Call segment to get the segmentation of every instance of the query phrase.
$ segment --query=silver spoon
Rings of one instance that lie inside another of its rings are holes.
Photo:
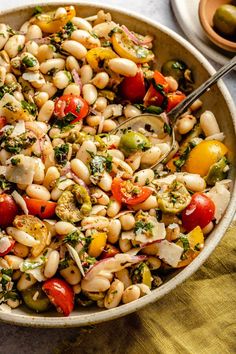
[[[154,168],[167,157],[170,153],[175,143],[174,125],[178,117],[197,99],[204,93],[215,83],[222,77],[226,74],[231,71],[236,64],[236,55],[226,64],[222,67],[212,76],[189,95],[166,115],[165,116],[146,113],[130,118],[125,121],[118,126],[111,132],[114,134],[122,135],[126,129],[130,129],[136,131],[142,128],[146,130],[147,125],[148,127],[149,125],[158,138],[162,139],[166,134],[165,130],[167,121],[172,128],[171,139],[170,145],[171,147],[170,151],[162,155],[161,158],[150,168]]]

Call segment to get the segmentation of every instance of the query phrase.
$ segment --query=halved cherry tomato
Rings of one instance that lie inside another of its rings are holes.
[[[159,71],[155,71],[154,74],[154,80],[157,88],[157,86],[161,89],[159,90],[156,89],[153,84],[151,84],[144,98],[144,105],[147,106],[151,105],[160,106],[162,105],[166,97],[166,95],[169,91],[169,86],[165,78]]]
[[[2,129],[7,123],[6,118],[4,116],[0,116],[0,129]]]
[[[108,243],[107,243],[102,253],[100,258],[103,259],[113,257],[117,254],[121,252],[113,245]]]
[[[89,107],[87,103],[82,97],[71,94],[67,94],[62,96],[55,101],[54,115],[60,120],[62,120],[66,115],[71,114],[76,118],[74,120],[72,116],[73,121],[68,122],[72,124],[82,119],[87,116],[89,109]]]
[[[175,91],[177,92],[169,93],[167,95],[168,101],[166,111],[168,112],[170,111],[182,101],[186,98],[185,94],[180,91]]]
[[[2,257],[8,254],[13,248],[15,244],[15,240],[11,238],[8,238],[10,243],[9,247],[3,252],[0,252],[0,257]],[[6,237],[5,235],[3,238]],[[1,243],[1,238],[0,241]]]
[[[72,289],[68,284],[68,283],[61,279],[57,278],[51,278],[44,282],[42,289],[46,294],[50,300],[53,305],[57,308],[57,311],[64,314],[64,316],[68,316],[72,311],[74,306],[74,294]]]
[[[55,214],[55,209],[57,205],[57,203],[51,201],[47,201],[24,197],[28,210],[30,215],[37,216],[42,219],[46,218],[50,218],[54,216]]]
[[[17,205],[14,200],[10,195],[6,194],[0,194],[0,227],[2,227],[4,228],[12,224],[13,221],[18,212],[18,208]]]
[[[183,226],[188,232],[192,230],[199,225],[202,229],[203,228],[212,221],[214,217],[215,207],[214,203],[213,202],[209,197],[204,194],[199,192],[200,193],[194,193],[191,200],[190,204],[183,210],[182,215],[182,222]]]
[[[133,183],[129,180],[125,181],[120,178],[116,177],[114,179],[112,183],[111,190],[114,197],[118,202],[123,203],[130,205],[135,205],[141,203],[147,199],[152,193],[152,192],[149,188],[141,186],[137,184]]]
[[[125,77],[121,84],[120,89],[121,87],[121,96],[133,103],[137,102],[142,101],[145,95],[146,90],[145,89],[145,84],[143,72],[140,68],[137,73],[134,77]]]

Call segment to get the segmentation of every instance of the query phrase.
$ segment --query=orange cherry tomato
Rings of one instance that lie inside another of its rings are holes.
[[[54,216],[55,214],[55,209],[57,204],[56,202],[40,200],[26,197],[24,197],[28,210],[30,215],[36,216],[42,219],[46,218],[50,218]]]
[[[167,95],[168,101],[166,111],[168,112],[170,111],[182,101],[186,98],[185,94],[179,91],[172,93],[168,93]]]
[[[118,202],[127,204],[128,205],[135,205],[144,202],[152,193],[152,191],[147,187],[140,186],[137,184],[133,183],[129,180],[125,181],[120,178],[116,177],[114,179],[112,183],[111,190],[114,197]]]
[[[142,101],[145,95],[146,90],[145,89],[145,84],[143,72],[140,68],[137,73],[134,77],[125,77],[120,86],[122,98],[123,97],[133,103],[136,103]]]
[[[10,195],[6,194],[2,193],[4,194],[0,194],[0,227],[2,227],[4,228],[12,224],[12,223],[18,212],[18,208],[17,205],[14,200]]]
[[[66,116],[70,114],[72,115],[72,119],[70,118],[68,122],[72,124],[82,119],[87,116],[89,109],[88,103],[82,98],[82,97],[71,94],[67,94],[62,96],[55,101],[54,115],[59,119],[57,120],[64,120]]]
[[[169,91],[169,86],[165,78],[159,71],[155,71],[154,73],[154,77],[155,85],[151,84],[144,98],[144,105],[147,106],[151,105],[160,106],[162,105],[166,97],[166,95]],[[159,87],[159,90],[157,90],[157,87]]]
[[[119,249],[117,249],[114,245],[107,243],[100,257],[102,259],[113,257],[117,254],[120,253]]]

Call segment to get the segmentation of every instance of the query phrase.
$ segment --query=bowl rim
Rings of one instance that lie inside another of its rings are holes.
[[[230,41],[223,37],[214,30],[210,24],[207,18],[206,13],[206,9],[208,0],[200,0],[199,5],[198,12],[201,25],[208,37],[212,42],[220,47],[229,51],[236,52],[236,42]]]
[[[133,313],[147,305],[155,302],[163,296],[168,293],[179,285],[194,273],[206,260],[215,248],[222,238],[228,227],[234,215],[236,207],[236,182],[232,191],[230,203],[224,216],[220,223],[220,229],[211,241],[203,250],[194,261],[166,283],[164,283],[161,287],[154,290],[149,294],[133,302],[119,306],[115,308],[94,313],[76,315],[68,317],[47,316],[39,317],[29,314],[14,314],[14,310],[10,313],[0,312],[0,321],[16,325],[31,327],[58,328],[87,326],[111,320]],[[210,75],[214,74],[215,70],[205,57],[191,44],[177,33],[165,26],[136,13],[130,10],[128,15],[136,20],[145,22],[165,33],[169,35],[194,55],[194,56]],[[95,6],[107,11],[116,11],[122,15],[127,15],[127,11],[118,7],[86,1],[79,3],[74,0],[68,1],[59,0],[55,2],[45,2],[37,3],[38,6],[46,7],[50,6],[54,7],[62,5],[67,5],[88,6],[92,9]],[[229,109],[232,119],[235,133],[236,131],[236,109],[229,92],[224,83],[220,80],[217,84],[221,93],[225,100]],[[0,11],[0,15],[6,16],[25,9],[25,7],[30,8],[34,8],[36,4],[32,3],[11,9]]]

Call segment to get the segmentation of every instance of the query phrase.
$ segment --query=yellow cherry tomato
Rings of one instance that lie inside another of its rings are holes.
[[[205,140],[200,143],[192,149],[184,166],[184,170],[190,173],[198,174],[203,177],[207,175],[209,170],[211,166],[222,158],[228,151],[227,147],[222,143],[216,140]]]
[[[116,53],[118,53],[120,57],[124,58],[129,59],[136,63],[144,63],[148,62],[154,58],[154,55],[152,51],[142,46],[135,44],[127,35],[123,30],[119,29],[118,31],[113,33],[112,38],[112,44],[114,49]]]
[[[92,68],[94,70],[97,72],[102,71],[105,64],[111,59],[119,57],[117,55],[112,49],[108,48],[101,47],[97,47],[89,50],[86,55],[86,59],[88,63]]]
[[[88,251],[89,256],[97,258],[95,257],[97,257],[101,254],[106,244],[107,236],[107,234],[103,232],[97,232],[93,234],[92,235],[92,240],[89,246]]]
[[[59,31],[62,27],[66,25],[66,23],[76,16],[76,12],[74,7],[72,6],[65,6],[64,9],[65,7],[67,13],[58,18],[55,18],[55,11],[48,12],[36,15],[32,22],[34,24],[39,26],[43,32],[50,33],[54,33]]]

